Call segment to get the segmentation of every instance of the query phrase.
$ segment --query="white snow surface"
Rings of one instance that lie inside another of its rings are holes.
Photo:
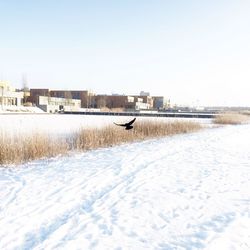
[[[9,114],[1,115],[0,113],[0,132],[16,133],[18,134],[39,132],[44,133],[55,135],[60,135],[71,134],[83,128],[94,128],[92,127],[100,128],[104,126],[112,125],[113,127],[113,122],[120,123],[124,123],[129,121],[135,117],[123,116],[93,115],[72,115],[50,114],[25,114],[27,115],[19,114]],[[211,123],[211,119],[177,118],[155,117],[137,117],[137,121],[152,120],[162,122],[177,121],[175,120],[184,121],[193,121],[208,125],[212,124]]]
[[[157,250],[170,249],[226,249],[250,249],[250,125],[241,125],[206,129],[200,132],[144,141],[81,153],[72,153],[72,155],[30,162],[22,165],[0,168],[0,249],[120,249],[153,249]]]

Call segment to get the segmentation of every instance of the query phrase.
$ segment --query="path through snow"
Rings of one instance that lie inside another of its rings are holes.
[[[250,157],[249,124],[240,126],[230,126],[214,129],[209,129],[196,133],[151,140],[78,154],[67,157],[59,157],[54,159],[37,161],[10,168],[0,168],[0,249],[148,249],[250,249],[250,191]]]

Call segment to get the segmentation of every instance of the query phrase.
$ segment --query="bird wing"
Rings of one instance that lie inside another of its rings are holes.
[[[135,117],[134,119],[129,122],[125,124],[125,126],[129,126],[133,124],[136,119]]]
[[[115,125],[122,126],[126,127],[132,125],[136,119],[135,117],[134,119],[127,123],[123,124],[118,124],[114,122]]]
[[[115,125],[122,126],[126,127],[126,124],[118,124],[114,122]]]

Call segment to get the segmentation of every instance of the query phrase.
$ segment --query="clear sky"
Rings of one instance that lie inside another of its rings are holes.
[[[18,88],[22,86],[22,77],[25,73],[30,88],[37,88],[42,87],[54,89],[86,89],[91,90],[98,94],[106,93],[131,94],[137,94],[142,90],[147,91],[154,95],[163,95],[170,99],[172,103],[186,104],[250,106],[250,0],[244,0],[67,0],[0,0],[0,80],[8,80],[13,86]]]

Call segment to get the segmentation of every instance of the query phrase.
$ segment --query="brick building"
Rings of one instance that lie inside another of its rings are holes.
[[[76,99],[81,100],[81,107],[84,108],[89,108],[93,106],[94,105],[93,102],[94,93],[91,92],[86,90],[51,90],[50,92],[50,96],[53,97],[63,98],[68,99]]]
[[[110,109],[115,108],[128,109],[132,109],[134,106],[134,97],[122,95],[97,95],[95,96],[94,97],[94,107],[97,108],[103,108],[105,107]]]

